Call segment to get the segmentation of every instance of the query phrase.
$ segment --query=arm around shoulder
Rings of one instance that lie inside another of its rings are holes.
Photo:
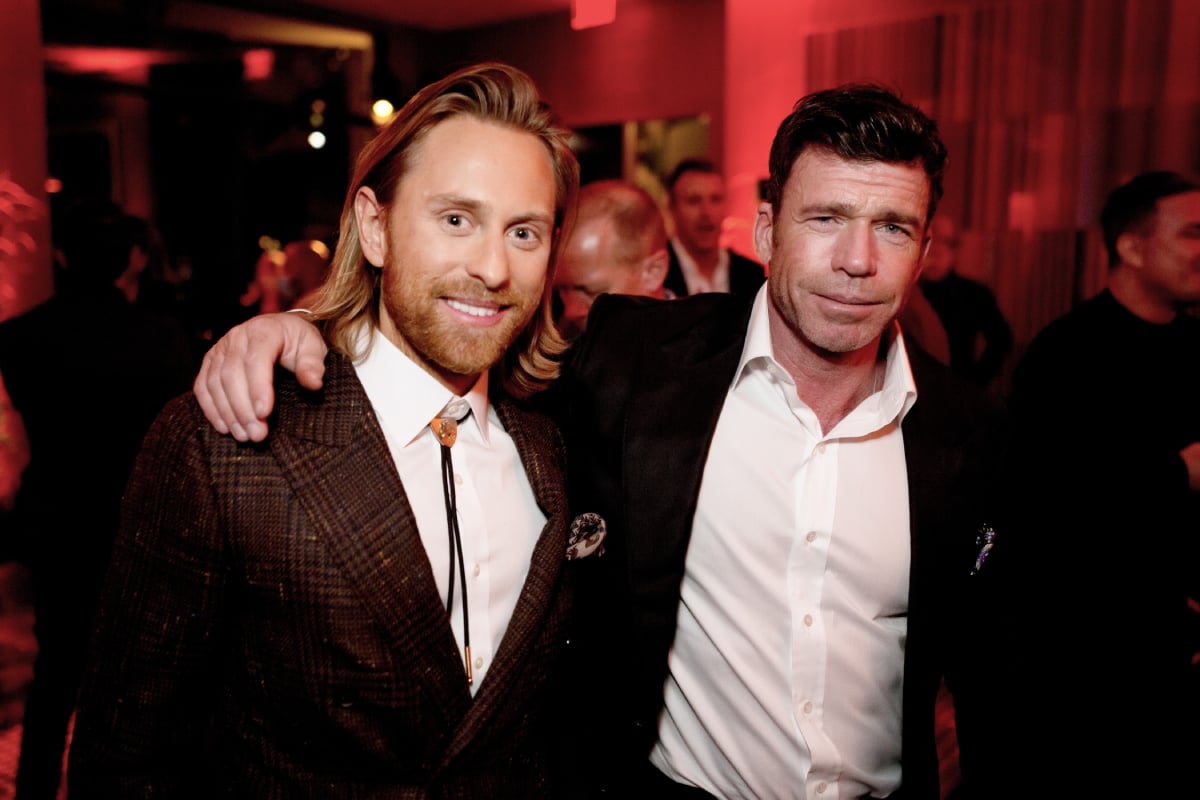
[[[213,345],[205,356],[193,386],[196,397],[205,416],[218,432],[231,435],[239,441],[262,441],[267,433],[266,421],[274,407],[274,370],[276,363],[294,373],[302,386],[315,390],[321,387],[324,374],[324,358],[328,349],[319,331],[306,313],[280,312],[256,316],[232,328]]]

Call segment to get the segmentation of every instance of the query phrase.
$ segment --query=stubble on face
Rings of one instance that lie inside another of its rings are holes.
[[[458,383],[458,378],[475,378],[495,365],[529,323],[540,304],[540,293],[534,298],[511,292],[483,292],[477,282],[439,278],[424,283],[398,259],[390,256],[384,270],[382,301],[397,336],[389,336],[408,356],[434,374]],[[476,305],[503,309],[504,319],[490,327],[480,328],[456,324],[439,311],[437,300],[449,299],[474,300]]]
[[[918,278],[924,247],[929,180],[921,168],[913,165],[845,161],[828,152],[809,150],[799,156],[785,185],[778,216],[765,203],[756,225],[769,225],[761,245],[770,261],[768,284],[772,305],[772,334],[778,350],[782,345],[798,358],[816,357],[826,360],[874,360],[881,336],[899,312]]]
[[[406,354],[457,392],[465,391],[479,375],[498,363],[541,308],[549,259],[555,207],[555,183],[551,159],[544,145],[534,135],[467,117],[447,119],[428,132],[411,154],[409,172],[401,180],[387,215],[387,252],[383,262],[381,331]]]

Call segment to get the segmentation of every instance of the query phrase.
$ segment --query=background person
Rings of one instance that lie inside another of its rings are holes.
[[[264,249],[256,264],[254,277],[238,301],[242,306],[256,309],[260,314],[305,307],[312,299],[316,290],[326,279],[329,268],[329,250],[320,240],[298,240],[281,247],[271,246]]]
[[[83,200],[57,214],[54,229],[60,260],[54,296],[43,304],[0,324],[0,372],[27,434],[30,456],[6,530],[16,557],[29,565],[38,651],[24,713],[20,755],[15,782],[16,798],[54,798],[59,785],[69,722],[75,703],[90,627],[117,526],[121,496],[141,441],[156,414],[170,398],[186,390],[195,369],[186,332],[172,320],[150,313],[128,298],[145,263],[137,247],[143,224],[109,201]],[[101,386],[116,390],[91,391]]]
[[[952,369],[982,389],[989,387],[999,375],[1013,347],[1013,332],[988,285],[962,275],[956,269],[961,248],[960,234],[953,218],[942,216],[934,220],[930,247],[919,282],[920,292],[937,314],[945,331],[949,350],[949,363]]]
[[[668,206],[673,224],[674,235],[669,244],[670,263],[665,285],[677,297],[704,292],[732,292],[738,294],[753,294],[766,278],[762,265],[721,245],[721,236],[727,211],[724,180],[714,163],[706,159],[685,159],[674,168],[667,181]]]
[[[565,337],[573,340],[583,329],[592,304],[600,294],[611,293],[664,297],[666,293],[663,286],[668,264],[666,227],[660,209],[650,194],[632,182],[614,179],[589,182],[581,187],[576,221],[560,252],[555,281],[555,288],[560,310],[555,321]]]
[[[1002,706],[1016,715],[999,760],[1039,760],[1052,765],[1038,791],[1052,797],[1110,797],[1124,783],[1152,797],[1184,797],[1196,793],[1200,742],[1200,415],[1196,392],[1200,362],[1200,320],[1190,313],[1200,307],[1200,181],[1167,170],[1138,174],[1112,191],[1099,217],[1109,264],[1107,288],[1042,329],[1015,369],[1010,400],[1017,427],[1017,492],[1026,512],[1013,530],[1022,534],[998,541],[992,578],[1001,587],[997,608],[1013,611],[1008,623],[1016,639],[994,636],[1004,679],[996,686],[1013,694]],[[1022,784],[997,783],[998,797],[1010,797],[1027,783],[1002,765],[996,775]]]
[[[280,385],[276,428],[264,447],[248,447],[213,432],[191,394],[174,399],[153,424],[128,485],[121,529],[102,601],[69,762],[71,798],[158,797],[546,797],[554,793],[549,752],[568,731],[553,725],[547,694],[569,637],[568,528],[562,443],[555,426],[525,403],[553,377],[563,348],[550,317],[552,255],[578,186],[578,164],[561,129],[525,73],[497,63],[463,69],[422,89],[360,153],[345,203],[333,273],[312,309],[331,345],[322,393],[307,393],[291,380]]]

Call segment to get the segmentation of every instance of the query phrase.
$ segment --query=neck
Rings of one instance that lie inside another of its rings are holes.
[[[1152,292],[1126,267],[1119,267],[1110,274],[1109,291],[1120,304],[1137,317],[1154,324],[1169,324],[1180,312],[1180,308],[1168,298]]]
[[[881,388],[885,367],[885,347],[882,335],[866,346],[849,353],[830,353],[816,350],[804,343],[796,341],[796,337],[789,331],[776,331],[776,325],[784,325],[771,316],[772,342],[776,357],[795,382],[797,396],[817,414],[823,433],[827,433],[866,399]],[[790,348],[780,347],[780,341],[792,341],[795,345]]]
[[[821,426],[822,433],[827,433],[831,430],[872,394],[880,389],[885,365],[880,361],[873,361],[868,364],[843,369],[839,368],[825,373],[809,374],[802,383],[797,377],[797,394],[816,414]]]
[[[716,259],[720,253],[719,249],[706,249],[706,251],[692,251],[690,250],[691,260],[695,260],[697,269],[704,273],[704,277],[713,277],[713,273],[716,272]]]
[[[689,255],[695,263],[699,271],[707,277],[711,277],[715,271],[719,257],[720,251],[719,246],[714,248],[698,250],[686,244],[681,242]]]

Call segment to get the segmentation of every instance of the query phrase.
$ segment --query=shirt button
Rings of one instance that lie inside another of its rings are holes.
[[[805,614],[803,618],[803,623],[804,621],[805,626],[811,627],[813,623],[813,618],[811,614]]]
[[[464,480],[461,474],[455,472],[454,479],[456,485],[461,486]]]
[[[816,531],[811,531],[806,534],[805,540],[810,543],[816,540]]]
[[[826,450],[826,445],[823,441],[817,445],[817,452],[820,454],[824,454]]]
[[[811,714],[813,709],[813,704],[810,702],[805,702],[802,708],[804,714]]]
[[[822,794],[826,791],[827,787],[826,783],[822,781],[817,784],[816,790],[818,794]]]
[[[474,668],[478,670],[482,668],[484,662],[482,657],[476,657],[474,660]]]
[[[474,577],[478,577],[481,573],[481,567],[479,564],[475,564],[473,568],[472,573]]]

